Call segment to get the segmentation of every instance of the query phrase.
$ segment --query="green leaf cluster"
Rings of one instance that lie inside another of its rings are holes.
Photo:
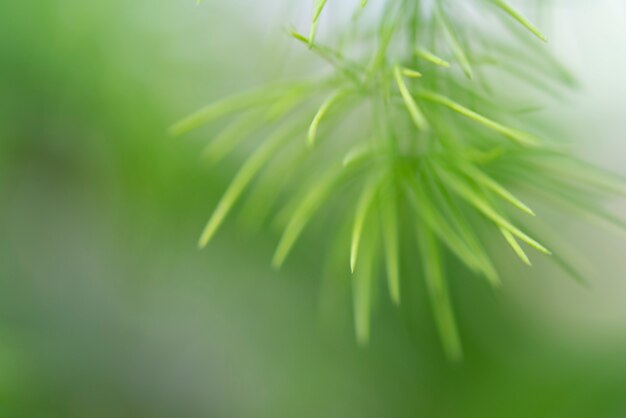
[[[539,227],[532,234],[526,225],[540,224],[535,213],[521,196],[549,203],[626,232],[626,224],[603,209],[598,198],[626,192],[625,182],[572,156],[565,145],[544,132],[500,91],[508,87],[490,82],[489,66],[538,94],[570,88],[575,81],[544,48],[545,36],[519,12],[501,0],[437,0],[431,8],[419,1],[386,1],[374,28],[355,17],[354,43],[370,45],[359,57],[317,42],[320,17],[334,1],[315,0],[309,36],[293,31],[291,35],[332,67],[332,74],[318,79],[270,85],[214,103],[174,125],[171,132],[177,136],[218,120],[228,123],[206,148],[214,163],[241,147],[249,154],[212,214],[198,244],[204,248],[240,201],[243,212],[260,224],[268,220],[283,228],[272,263],[277,268],[282,266],[306,229],[323,208],[332,211],[334,219],[352,228],[347,265],[352,276],[355,328],[358,341],[365,344],[369,339],[373,292],[379,277],[385,277],[392,303],[403,303],[403,283],[421,276],[425,280],[444,350],[451,360],[462,359],[462,347],[445,270],[446,258],[455,257],[471,272],[486,279],[493,287],[501,284],[501,277],[484,235],[491,230],[502,237],[498,245],[507,246],[528,267],[535,256],[549,256],[576,279],[583,279],[574,266],[576,260],[565,260],[559,253],[564,243],[553,239],[548,246]],[[495,36],[458,14],[465,7],[502,18],[502,24]],[[404,269],[402,246],[408,243],[419,270]],[[348,134],[341,127],[355,117],[361,126],[349,125]],[[401,239],[410,230],[411,240]],[[250,138],[251,146],[241,145]]]

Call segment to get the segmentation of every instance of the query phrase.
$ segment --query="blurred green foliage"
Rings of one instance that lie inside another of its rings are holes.
[[[398,313],[380,300],[373,341],[367,349],[357,349],[351,335],[349,294],[327,292],[327,282],[320,283],[319,260],[303,248],[282,274],[272,272],[266,264],[276,237],[270,232],[250,233],[226,224],[226,231],[205,254],[195,251],[196,235],[231,174],[207,169],[197,157],[201,136],[188,142],[174,141],[165,134],[168,124],[206,98],[219,96],[233,82],[228,75],[244,73],[257,52],[241,38],[262,35],[246,25],[243,0],[213,11],[182,2],[48,0],[0,3],[0,332],[0,416],[13,417],[388,417],[619,417],[626,413],[626,343],[621,337],[592,342],[583,334],[569,337],[554,329],[555,323],[529,316],[534,301],[522,307],[506,289],[496,295],[485,285],[469,282],[458,265],[448,265],[467,351],[465,363],[453,367],[442,357],[421,283],[410,286],[416,302]],[[314,239],[303,246],[315,249]]]

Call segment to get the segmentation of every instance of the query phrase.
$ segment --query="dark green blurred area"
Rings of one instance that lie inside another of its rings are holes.
[[[272,39],[265,28],[252,28],[243,1],[198,7],[191,1],[81,2],[77,0],[1,2],[0,17],[0,417],[14,417],[626,417],[626,339],[619,331],[595,342],[583,334],[559,332],[555,323],[532,314],[533,300],[525,304],[511,295],[515,288],[495,292],[454,265],[449,265],[466,352],[465,363],[453,366],[444,360],[421,284],[404,278],[413,302],[399,311],[390,307],[381,290],[370,347],[360,348],[354,344],[349,293],[328,291],[329,284],[321,278],[319,241],[305,242],[283,272],[273,272],[268,266],[276,234],[250,231],[230,222],[206,252],[196,251],[196,238],[232,171],[208,167],[197,157],[202,137],[174,141],[166,135],[169,123],[209,100],[240,87],[239,76],[262,80],[262,54],[250,39]]]

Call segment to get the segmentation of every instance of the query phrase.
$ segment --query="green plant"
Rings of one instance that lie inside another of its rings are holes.
[[[274,84],[212,104],[171,127],[173,135],[180,135],[219,119],[231,119],[230,123],[206,148],[205,155],[215,164],[251,137],[256,145],[224,194],[202,234],[199,245],[205,247],[238,201],[251,190],[242,210],[261,223],[269,213],[277,213],[275,220],[284,230],[273,259],[273,265],[280,268],[316,212],[327,206],[341,223],[351,225],[349,268],[353,276],[355,329],[358,341],[365,344],[369,338],[372,289],[379,259],[384,259],[390,297],[395,304],[401,304],[401,275],[424,276],[443,346],[450,360],[461,359],[462,351],[444,269],[446,257],[455,256],[472,272],[485,277],[494,287],[500,284],[499,274],[484,242],[483,231],[496,230],[524,264],[532,265],[528,249],[547,255],[580,281],[583,277],[559,255],[558,248],[545,246],[539,235],[531,235],[523,225],[536,216],[532,209],[511,191],[520,187],[549,201],[626,230],[626,225],[603,209],[596,198],[599,193],[625,193],[623,181],[572,156],[565,145],[552,139],[529,114],[531,110],[502,93],[502,74],[535,91],[554,92],[574,85],[573,77],[542,48],[543,34],[503,0],[445,1],[385,1],[372,30],[372,23],[363,23],[363,9],[356,13],[346,45],[340,50],[317,42],[317,28],[327,0],[316,0],[309,37],[292,30],[290,35],[332,66],[332,74],[311,80]],[[401,234],[413,229],[421,271],[401,271]],[[491,30],[487,18],[472,20],[461,15],[468,9],[502,17]]]

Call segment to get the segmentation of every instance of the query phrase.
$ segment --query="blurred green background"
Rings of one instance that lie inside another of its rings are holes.
[[[592,262],[592,289],[584,289],[543,263],[530,271],[512,267],[503,290],[495,292],[454,265],[449,266],[466,353],[465,363],[453,366],[444,360],[420,282],[411,285],[417,302],[398,311],[382,300],[376,310],[371,346],[361,349],[354,344],[349,294],[328,294],[317,258],[305,255],[321,243],[305,242],[283,272],[273,272],[268,265],[277,236],[270,231],[253,232],[230,221],[207,251],[198,252],[194,243],[233,170],[210,168],[197,156],[206,137],[199,135],[173,141],[166,133],[168,124],[205,103],[276,75],[271,58],[277,54],[297,54],[281,31],[292,3],[275,1],[253,6],[248,0],[208,2],[199,7],[192,1],[132,1],[26,0],[0,3],[0,417],[552,417],[626,417],[626,320],[623,241],[574,222],[561,225]],[[581,77],[584,87],[551,113],[579,142],[580,153],[624,175],[624,112],[626,108],[625,6],[621,0],[592,2],[559,2],[552,14],[552,46]]]

